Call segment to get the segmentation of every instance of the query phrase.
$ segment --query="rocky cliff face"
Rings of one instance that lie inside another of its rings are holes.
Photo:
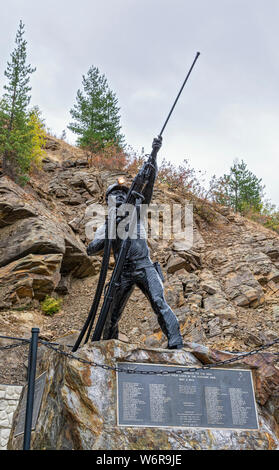
[[[83,152],[51,137],[47,144],[47,155],[41,172],[33,176],[29,184],[23,189],[4,176],[0,177],[0,315],[2,335],[29,337],[31,327],[39,326],[41,337],[47,340],[54,340],[73,331],[79,332],[87,316],[96,288],[102,256],[87,257],[86,246],[89,241],[86,237],[85,225],[88,220],[85,213],[87,206],[95,202],[104,203],[105,188],[124,172],[103,170],[90,167]],[[165,296],[178,317],[185,344],[192,344],[192,349],[204,359],[204,352],[223,358],[224,351],[248,351],[279,337],[279,238],[277,234],[222,207],[216,207],[185,194],[179,189],[171,191],[165,185],[156,185],[153,202],[164,203],[178,203],[187,198],[194,205],[194,242],[191,249],[176,240],[149,239],[153,261],[160,261],[165,277]],[[144,349],[166,347],[166,341],[149,304],[141,292],[136,289],[129,300],[120,322],[120,339]],[[257,361],[248,365],[255,368],[262,359],[266,365],[265,374],[261,374],[262,396],[258,395],[258,402],[268,415],[269,424],[273,423],[274,443],[278,434],[278,403],[277,357],[278,346],[274,345],[266,351],[266,355],[256,355]],[[26,370],[22,365],[27,359],[27,351],[14,350],[7,353],[0,352],[0,374],[2,383],[21,385],[26,382]],[[39,305],[46,295],[56,296],[63,299],[61,311],[51,317],[44,316]],[[265,447],[269,445],[262,434],[256,445]],[[8,343],[0,338],[0,346]]]
[[[51,137],[47,143],[47,155],[40,173],[33,176],[30,183],[23,189],[5,177],[0,178],[0,311],[3,333],[21,335],[29,333],[30,325],[38,324],[45,339],[52,339],[73,329],[80,329],[85,319],[93,297],[101,261],[101,256],[88,258],[85,249],[88,241],[85,234],[86,208],[93,202],[104,203],[104,192],[107,185],[115,181],[120,172],[90,168],[83,152]],[[237,350],[252,348],[279,336],[279,238],[277,234],[222,207],[214,207],[192,197],[194,208],[194,243],[191,250],[174,240],[149,240],[152,258],[160,261],[166,278],[165,287],[167,300],[178,316],[185,341],[194,341],[218,348]],[[152,346],[163,346],[165,342],[153,313],[141,292],[135,290],[123,315],[120,326],[121,331],[129,340]],[[64,299],[61,312],[51,318],[42,316],[39,303],[47,294],[60,296]],[[178,203],[186,198],[181,190],[171,191],[164,185],[156,185],[153,202],[164,203]]]

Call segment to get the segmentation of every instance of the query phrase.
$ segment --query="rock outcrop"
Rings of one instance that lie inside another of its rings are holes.
[[[0,269],[0,277],[1,281],[0,288],[0,295],[2,306],[10,306],[23,299],[35,299],[42,300],[53,292],[58,285],[61,278],[60,271],[63,254],[33,255],[31,254],[26,256],[8,264]]]
[[[210,204],[193,197],[190,201],[194,208],[193,244],[191,248],[181,240],[148,239],[152,258],[160,262],[164,272],[166,297],[179,319],[185,341],[200,341],[211,346],[240,349],[257,345],[279,336],[279,322],[276,316],[279,292],[279,238],[277,234],[234,213],[227,208]],[[84,247],[89,243],[85,227],[89,220],[87,208],[97,202],[103,204],[105,188],[126,172],[91,167],[83,151],[51,137],[46,142],[47,156],[43,163],[43,172],[33,177],[24,190],[4,176],[0,181],[0,271],[1,309],[8,309],[24,303],[30,307],[30,299],[39,300],[45,293],[64,296],[65,315],[89,310],[96,285],[94,274],[98,275],[101,260],[99,256],[88,258]],[[151,310],[143,295],[136,290],[126,308],[120,323],[121,332],[132,341],[136,339],[143,344],[165,346],[165,339]],[[185,200],[185,194],[178,189],[170,190],[164,183],[155,186],[153,202],[161,204],[178,203]],[[82,326],[84,319],[83,315],[77,315],[77,325],[69,324],[69,328]],[[93,275],[91,283],[78,284],[77,279],[84,279]],[[40,297],[38,286],[44,286]],[[51,266],[48,261],[47,255],[51,256]],[[125,175],[131,182],[131,175]]]
[[[24,299],[35,299],[42,300],[48,294],[52,294],[58,285],[61,275],[66,276],[70,274],[74,277],[81,278],[95,274],[98,270],[99,262],[95,263],[87,256],[84,245],[68,224],[56,213],[50,211],[42,202],[29,192],[25,191],[7,177],[2,177],[0,181],[0,278],[1,308],[8,307]]]
[[[186,200],[193,204],[194,222],[192,247],[180,240],[154,238],[148,240],[152,259],[160,262],[165,278],[165,297],[178,318],[186,350],[175,352],[158,349],[166,347],[166,339],[148,302],[138,288],[132,293],[119,324],[121,341],[101,342],[93,347],[87,346],[79,350],[79,355],[88,360],[113,366],[117,361],[183,364],[200,364],[232,358],[234,352],[252,350],[279,338],[279,235],[233,212],[229,208],[214,205],[161,183],[155,186],[153,202],[161,204],[179,203]],[[0,177],[0,300],[1,334],[29,337],[31,326],[39,326],[42,338],[55,341],[73,329],[80,330],[91,307],[101,263],[101,256],[87,257],[86,246],[89,241],[85,228],[89,218],[87,208],[96,202],[104,205],[104,190],[124,173],[129,183],[133,177],[122,171],[97,168],[89,162],[84,152],[50,136],[46,143],[47,156],[43,162],[43,170],[32,176],[29,183],[22,189],[7,177]],[[116,389],[114,372],[67,359],[40,346],[39,350],[42,357],[40,371],[48,370],[47,381],[37,428],[32,441],[33,448],[86,449],[272,449],[278,448],[278,388],[278,343],[231,366],[252,368],[260,421],[259,432],[208,430],[119,429],[116,425]],[[0,373],[5,383],[23,385],[26,381],[26,366],[28,353],[27,348],[23,351],[18,349],[1,352]],[[51,317],[44,316],[38,304],[47,295],[64,297],[61,311]],[[10,447],[21,448],[22,437],[10,438]],[[1,346],[6,346],[10,341],[1,338]],[[109,274],[114,263],[111,258]]]

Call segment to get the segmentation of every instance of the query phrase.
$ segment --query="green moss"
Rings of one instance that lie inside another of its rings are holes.
[[[41,302],[41,308],[44,314],[50,316],[51,316],[59,311],[61,307],[62,301],[62,299],[58,299],[51,297],[47,295],[44,300],[44,301]]]

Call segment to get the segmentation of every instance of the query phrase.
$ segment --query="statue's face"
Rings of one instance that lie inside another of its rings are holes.
[[[111,205],[116,205],[116,207],[118,207],[123,203],[126,201],[126,192],[121,190],[113,190],[109,195],[108,200],[108,204]]]

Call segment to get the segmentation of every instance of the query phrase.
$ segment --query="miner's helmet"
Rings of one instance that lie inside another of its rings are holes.
[[[116,190],[120,190],[125,192],[128,193],[129,189],[126,185],[125,187],[125,180],[122,176],[121,178],[118,178],[118,181],[107,188],[106,194],[105,196],[106,202],[108,201],[108,197],[112,192]]]

